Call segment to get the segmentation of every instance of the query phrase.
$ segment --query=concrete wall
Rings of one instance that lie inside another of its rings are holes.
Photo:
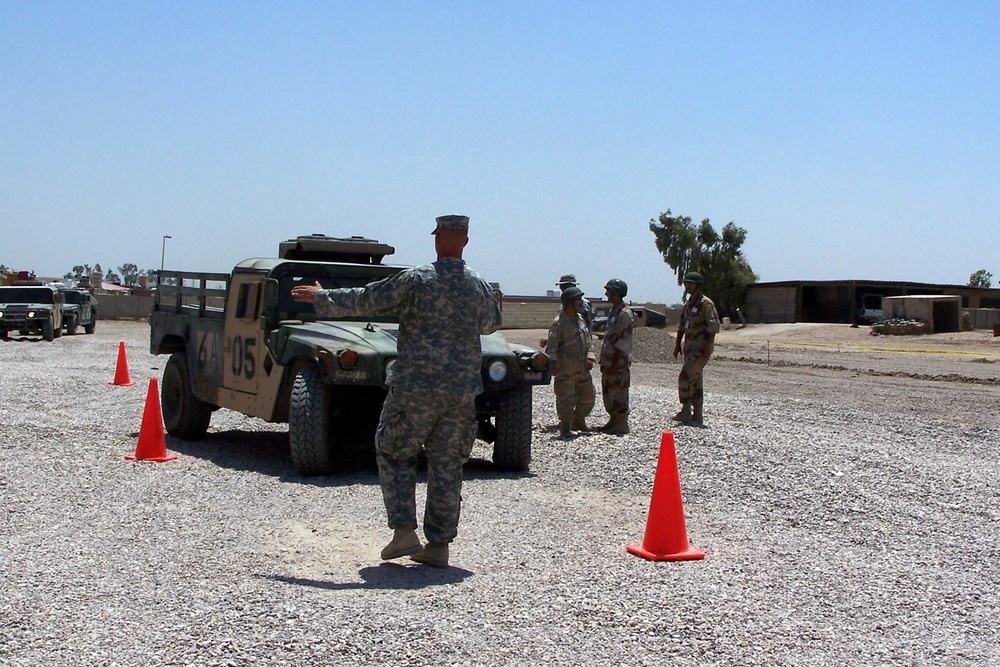
[[[965,310],[969,315],[973,329],[983,329],[992,330],[995,326],[1000,325],[1000,309],[972,308]]]
[[[146,295],[141,296],[135,295],[111,294],[94,294],[99,303],[98,320],[145,320],[151,312],[153,305],[153,297]]]
[[[746,305],[743,310],[748,323],[774,323],[793,322],[797,321],[797,290],[795,286],[788,286],[763,289],[756,289],[751,285],[748,293]]]
[[[896,318],[917,320],[930,324],[930,333],[938,333],[960,330],[961,314],[961,296],[914,295],[914,296],[887,297],[883,299],[883,313],[886,318]]]

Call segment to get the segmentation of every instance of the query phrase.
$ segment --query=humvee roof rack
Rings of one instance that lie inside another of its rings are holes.
[[[383,257],[394,253],[394,247],[360,236],[341,238],[330,237],[322,234],[311,234],[279,243],[279,258],[298,260],[342,262],[360,264],[381,264]]]

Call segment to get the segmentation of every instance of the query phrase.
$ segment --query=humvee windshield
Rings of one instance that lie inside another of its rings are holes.
[[[397,322],[398,318],[393,314],[377,315],[358,317],[329,317],[316,314],[313,304],[296,302],[291,297],[292,287],[305,284],[310,285],[318,281],[324,289],[349,288],[360,287],[372,282],[395,275],[405,269],[399,267],[376,265],[334,265],[318,264],[294,264],[286,265],[277,270],[273,276],[279,283],[278,309],[282,319],[300,319],[306,321],[319,321],[328,320],[366,322],[375,319],[381,322]]]
[[[12,304],[33,303],[54,304],[54,291],[45,287],[5,287],[0,289],[0,303]]]

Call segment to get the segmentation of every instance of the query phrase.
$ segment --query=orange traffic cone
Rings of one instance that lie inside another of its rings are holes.
[[[124,341],[120,341],[115,376],[113,381],[108,383],[112,385],[129,386],[136,384],[130,377],[129,373]]]
[[[160,407],[156,378],[151,378],[149,384],[144,412],[141,425],[135,454],[124,456],[129,460],[153,461],[160,462],[174,460],[178,456],[167,453],[166,448],[164,429]]]
[[[691,548],[688,542],[685,523],[676,458],[673,432],[663,432],[656,474],[654,481],[649,513],[642,545],[627,545],[627,551],[648,560],[659,561],[694,560],[704,558],[704,552]]]

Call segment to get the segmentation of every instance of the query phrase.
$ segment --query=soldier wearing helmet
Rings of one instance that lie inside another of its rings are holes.
[[[699,272],[691,271],[683,275],[684,290],[689,297],[682,311],[672,356],[676,359],[683,350],[683,365],[678,377],[678,394],[681,408],[672,420],[685,424],[703,425],[703,370],[713,351],[715,337],[721,327],[714,302],[702,293],[704,278]]]
[[[583,319],[586,325],[588,333],[593,334],[593,327],[594,313],[590,301],[584,297],[582,300],[582,309],[579,314]],[[580,287],[574,274],[563,274],[556,284],[563,293],[569,288]]]
[[[609,416],[609,422],[599,430],[616,435],[624,435],[630,432],[628,421],[629,405],[630,370],[632,354],[632,343],[635,317],[632,311],[624,302],[624,298],[627,294],[627,284],[622,280],[615,278],[608,281],[605,286],[607,298],[612,305],[608,318],[600,356],[600,366],[602,374],[602,392],[605,408]]]
[[[584,291],[575,286],[570,286],[562,292],[561,299],[562,309],[550,326],[545,347],[550,360],[561,438],[572,437],[572,431],[587,431],[586,418],[594,407],[596,394],[591,375],[595,360],[591,341],[592,337],[582,317]]]

